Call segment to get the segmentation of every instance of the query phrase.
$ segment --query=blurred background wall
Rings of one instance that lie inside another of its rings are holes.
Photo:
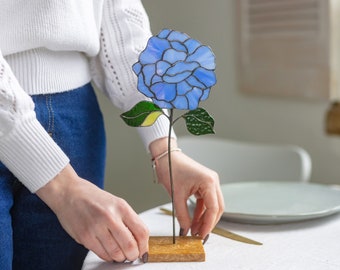
[[[248,95],[239,91],[238,86],[236,24],[236,6],[234,0],[216,0],[212,1],[200,0],[174,0],[170,1],[160,0],[143,0],[144,5],[149,15],[153,34],[157,34],[164,27],[184,32],[212,48],[217,58],[217,74],[218,82],[211,92],[210,98],[201,105],[215,118],[216,136],[240,140],[262,142],[295,144],[303,147],[311,154],[313,164],[312,182],[340,184],[340,137],[326,135],[324,131],[325,114],[329,106],[330,101],[311,101],[298,99]],[[161,186],[153,183],[150,159],[135,130],[125,125],[119,117],[120,112],[111,105],[99,92],[98,97],[103,111],[107,130],[108,152],[106,179],[106,189],[116,195],[125,198],[138,213],[156,205],[170,201],[168,196]],[[183,125],[179,125],[174,127],[178,135],[188,135]]]

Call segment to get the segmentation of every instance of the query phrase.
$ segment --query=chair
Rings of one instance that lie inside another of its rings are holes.
[[[221,184],[229,182],[252,181],[297,181],[306,182],[310,180],[311,170],[311,159],[308,153],[300,147],[292,145],[277,145],[261,143],[255,143],[236,141],[208,136],[184,136],[178,138],[178,145],[185,153],[197,161],[219,173]]]

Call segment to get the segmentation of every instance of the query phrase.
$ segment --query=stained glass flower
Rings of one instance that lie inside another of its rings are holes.
[[[138,78],[138,82],[137,86],[139,91],[153,101],[141,101],[128,111],[121,114],[122,118],[127,125],[135,127],[144,127],[153,125],[159,116],[163,115],[168,118],[170,125],[168,137],[168,150],[167,150],[171,191],[172,204],[173,208],[173,243],[175,243],[175,226],[174,199],[171,158],[171,130],[176,121],[181,118],[185,119],[186,125],[189,132],[195,135],[209,134],[214,133],[214,120],[204,109],[199,107],[199,103],[207,99],[210,93],[211,87],[216,84],[215,67],[215,57],[211,49],[185,34],[174,30],[164,29],[157,35],[150,38],[145,49],[140,53],[138,62],[133,65],[133,70]],[[176,118],[174,116],[174,109],[185,110],[189,110]],[[162,109],[168,109],[169,115],[165,113]]]
[[[163,29],[159,34],[150,38],[145,49],[139,56],[139,61],[133,65],[133,69],[138,78],[138,90],[153,101],[153,103],[162,108],[170,109],[191,110],[198,108],[200,101],[204,101],[208,98],[211,88],[216,83],[215,68],[215,56],[209,47],[202,44],[198,41],[181,32],[167,29]]]

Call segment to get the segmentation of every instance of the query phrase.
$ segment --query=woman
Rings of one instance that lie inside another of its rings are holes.
[[[102,190],[104,174],[105,154],[105,138],[102,117],[90,81],[94,82],[111,99],[113,103],[124,111],[145,97],[136,90],[136,79],[131,67],[151,35],[147,16],[139,0],[39,0],[25,1],[1,1],[0,18],[0,214],[0,269],[80,269],[89,248],[104,260],[111,261],[133,260],[140,258],[147,262],[148,240],[148,229],[126,201]],[[175,191],[177,198],[175,207],[182,235],[192,232],[205,239],[219,219],[224,208],[217,173],[197,163],[181,152],[175,150],[172,155],[175,170],[173,174],[175,185],[182,188]],[[160,117],[152,127],[138,129],[142,140],[152,157],[158,157],[167,150],[168,121]],[[158,160],[157,173],[160,181],[169,192],[167,157]],[[194,217],[191,222],[185,202],[193,193],[198,199]],[[171,145],[177,148],[175,135]]]

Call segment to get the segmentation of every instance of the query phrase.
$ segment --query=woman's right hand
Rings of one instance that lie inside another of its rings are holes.
[[[38,190],[36,194],[54,211],[63,227],[76,241],[95,253],[101,258],[107,261],[114,261],[121,262],[125,260],[133,261],[141,257],[145,263],[147,259],[149,233],[147,227],[140,218],[127,203],[126,201],[100,189],[88,181],[79,177],[69,164],[64,170],[46,185]]]

